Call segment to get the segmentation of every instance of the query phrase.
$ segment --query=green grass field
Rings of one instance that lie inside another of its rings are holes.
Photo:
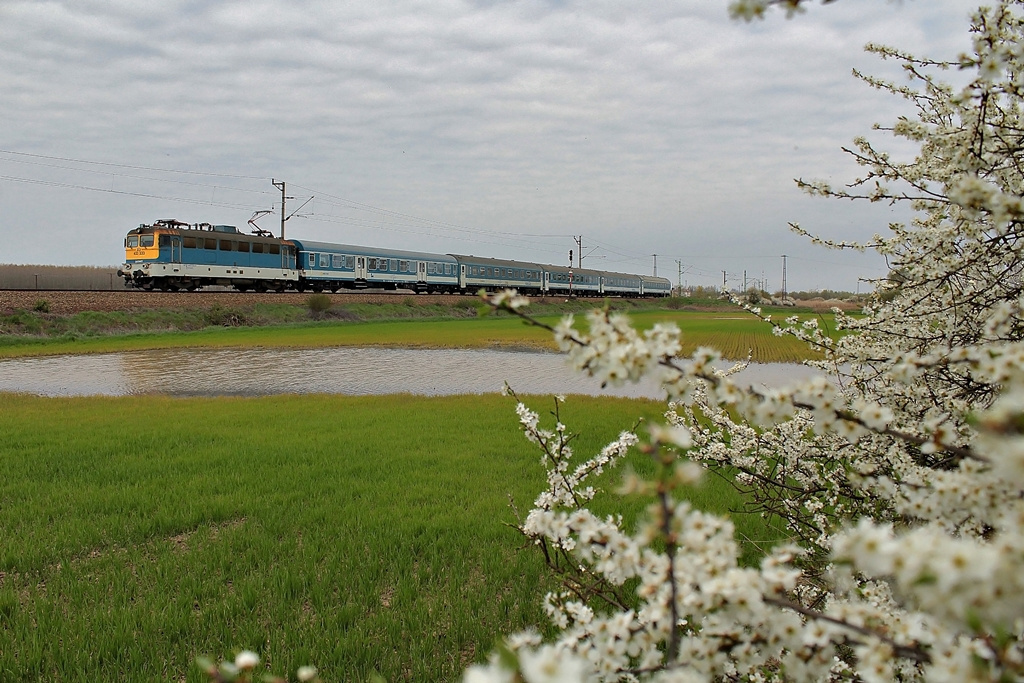
[[[53,337],[0,336],[0,358],[39,355],[106,352],[152,348],[192,347],[289,347],[382,346],[412,348],[474,348],[505,347],[554,348],[550,333],[540,328],[532,327],[509,315],[491,315],[478,318],[410,319],[374,321],[327,321],[251,327],[214,326],[194,331],[149,332],[96,335],[78,334]],[[639,328],[647,328],[660,321],[674,321],[683,332],[684,354],[689,354],[700,346],[714,346],[730,359],[744,359],[751,352],[753,360],[763,362],[793,362],[816,357],[805,344],[791,337],[775,337],[768,325],[740,310],[725,312],[704,312],[663,309],[633,312],[630,317]],[[539,319],[553,325],[561,317],[548,315]],[[825,325],[832,325],[831,313],[821,317]],[[577,324],[582,330],[584,316],[577,315]]]
[[[524,514],[544,482],[537,455],[518,431],[510,400],[496,395],[442,398],[291,396],[245,399],[176,399],[156,397],[49,399],[0,394],[0,681],[203,680],[192,660],[198,655],[221,656],[250,647],[279,674],[311,662],[331,681],[363,681],[375,670],[388,680],[455,681],[468,664],[483,658],[500,635],[545,622],[539,603],[548,582],[539,558],[506,523],[512,521],[509,495]],[[591,454],[639,416],[658,417],[664,406],[656,402],[572,397],[563,409],[562,420],[583,434],[576,451]],[[699,506],[724,512],[736,506],[736,496],[728,486],[711,477],[693,496]],[[740,535],[770,543],[776,537],[757,520],[739,519]],[[635,514],[644,502],[627,501],[627,514]],[[530,402],[543,413],[551,403],[539,398]],[[619,474],[608,473],[605,482],[613,487]],[[638,454],[632,466],[646,467]]]

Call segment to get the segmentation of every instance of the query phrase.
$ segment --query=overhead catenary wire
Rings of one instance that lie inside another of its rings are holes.
[[[257,176],[219,173],[213,172],[160,168],[98,161],[77,159],[73,158],[38,154],[0,149],[0,153],[18,156],[77,163],[90,165],[121,168],[179,174],[252,180],[266,180],[266,176]]]
[[[0,180],[68,189],[74,189],[145,198],[212,206],[223,208],[246,210],[248,205],[237,204],[207,200],[165,196],[110,188],[100,188],[60,182],[0,175]]]
[[[67,174],[80,173],[150,183],[159,183],[210,191],[210,198],[182,196],[178,194],[113,187],[101,187],[94,183],[28,177],[12,174],[0,175],[0,181],[4,181],[125,196],[251,212],[256,206],[251,202],[229,201],[223,193],[239,193],[262,197],[273,197],[277,193],[263,187],[252,187],[249,181],[269,182],[269,178],[257,175],[214,172],[120,163],[0,149],[0,160]],[[322,223],[480,245],[531,250],[549,259],[564,253],[564,241],[575,240],[574,234],[525,232],[477,228],[449,221],[427,218],[358,201],[293,182],[288,186],[316,196],[316,207],[336,207],[357,215],[345,215],[336,211],[318,211],[301,213],[302,205],[289,216]],[[602,269],[614,270],[649,265],[650,251],[635,251],[586,234],[587,243],[601,249]],[[687,270],[693,276],[710,279],[721,273],[713,264],[719,260],[746,261],[769,258],[761,255],[724,254],[704,255],[691,253],[663,255],[668,258],[677,258],[691,264]],[[201,182],[203,177],[248,181],[237,184]],[[797,257],[802,261],[839,266],[849,265],[822,260]],[[160,177],[123,171],[188,176],[195,179]],[[450,250],[440,245],[439,250]]]

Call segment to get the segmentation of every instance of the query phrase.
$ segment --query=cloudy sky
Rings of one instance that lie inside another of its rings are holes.
[[[781,11],[753,24],[728,19],[726,0],[68,0],[0,0],[0,263],[112,265],[122,262],[125,231],[160,218],[244,226],[255,211],[281,209],[271,178],[288,183],[286,237],[565,263],[581,236],[586,268],[651,273],[699,286],[762,280],[773,290],[780,288],[785,253],[789,289],[867,289],[859,280],[885,274],[881,258],[823,251],[788,231],[788,221],[833,239],[863,239],[908,216],[900,208],[807,198],[793,186],[794,177],[852,180],[858,169],[839,147],[908,111],[904,102],[870,89],[851,76],[852,67],[899,79],[897,67],[862,52],[865,42],[889,43],[920,55],[951,58],[967,49],[971,0],[840,0],[787,21]],[[279,216],[268,215],[258,225],[279,232]]]

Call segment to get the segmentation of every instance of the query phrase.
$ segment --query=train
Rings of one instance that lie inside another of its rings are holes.
[[[127,287],[149,291],[193,291],[212,286],[228,287],[239,291],[272,292],[337,292],[343,289],[403,289],[423,293],[475,294],[481,290],[496,291],[511,288],[528,295],[542,296],[663,297],[671,295],[671,281],[660,277],[534,263],[461,254],[446,254],[279,238],[259,227],[246,234],[235,226],[204,223],[190,224],[172,219],[161,219],[128,231],[124,242],[125,262],[118,271]]]

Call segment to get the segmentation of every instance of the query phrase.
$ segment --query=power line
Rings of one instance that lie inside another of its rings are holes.
[[[76,172],[98,174],[106,176],[175,184],[208,189],[245,192],[268,195],[270,191],[245,188],[235,186],[217,185],[162,178],[155,178],[147,176],[113,172],[106,170],[96,170],[42,163],[35,161],[16,159],[3,159],[8,162]]]
[[[248,210],[249,205],[234,204],[209,200],[203,200],[175,197],[170,197],[151,194],[106,188],[101,188],[51,181],[47,181],[9,176],[0,176],[1,180],[69,189],[77,189],[121,195],[203,205],[243,210]]]
[[[527,233],[507,231],[486,230],[434,219],[428,219],[360,202],[289,182],[289,187],[310,191],[320,203],[367,212],[391,221],[388,225],[358,218],[328,214],[296,214],[296,217],[323,222],[342,224],[506,247],[523,247],[523,237],[535,240],[552,240],[575,239],[575,235],[554,233]],[[0,154],[22,158],[0,160],[65,171],[98,174],[157,183],[161,182],[221,191],[232,191],[271,195],[270,191],[161,178],[114,172],[108,169],[120,169],[219,178],[267,181],[267,177],[146,166],[31,153],[0,149]],[[67,189],[74,189],[143,198],[250,211],[253,205],[220,201],[170,196],[153,193],[106,188],[89,185],[12,176],[0,176],[0,180]],[[644,261],[650,256],[627,251],[599,240],[587,237],[589,241],[598,243],[607,254],[618,255],[620,259],[609,259],[610,264]],[[561,249],[541,242],[532,242],[530,247],[544,253],[559,253]],[[79,164],[100,168],[83,168],[58,164]],[[427,229],[414,229],[420,225]]]
[[[355,201],[294,183],[291,183],[292,187],[302,189],[314,194],[320,199],[326,198],[333,199],[341,203],[336,205],[358,209],[419,222],[433,224],[454,231],[461,231],[479,233],[491,235],[500,234],[512,237],[537,237],[557,239],[572,238],[573,235],[552,234],[548,233],[540,234],[487,230],[460,225],[444,221],[419,217]],[[331,204],[328,200],[326,203]]]
[[[93,161],[63,157],[36,154],[0,149],[0,153],[35,158],[102,166],[151,171],[191,175],[256,180],[266,180],[266,177],[260,176],[237,175],[209,172],[182,170],[139,166],[106,162]]]

